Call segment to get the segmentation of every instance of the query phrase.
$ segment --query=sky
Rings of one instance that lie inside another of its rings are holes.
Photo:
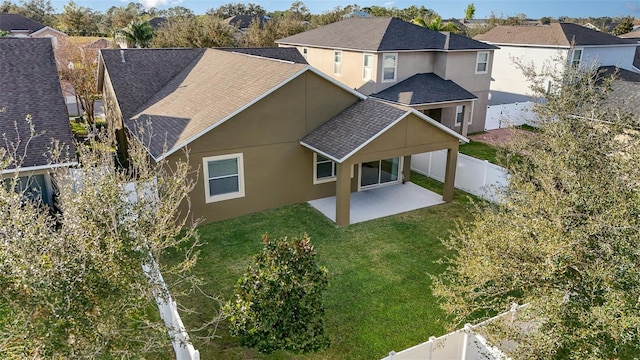
[[[464,17],[464,11],[469,3],[474,3],[476,10],[475,18],[483,18],[488,17],[493,13],[498,17],[514,16],[521,13],[530,18],[569,16],[567,17],[635,16],[640,17],[640,1],[616,0],[557,0],[553,1],[545,0],[433,0],[429,1],[403,0],[361,0],[302,0],[312,13],[317,14],[330,10],[336,7],[355,3],[363,7],[375,5],[389,7],[405,8],[414,5],[433,9],[445,19]],[[192,10],[197,14],[202,14],[208,10],[227,3],[250,2],[256,3],[269,11],[288,9],[294,0],[253,0],[249,1],[233,0],[137,0],[146,7],[156,7],[162,9],[174,6],[183,6]],[[123,6],[132,0],[75,0],[76,4],[103,12],[112,6]],[[70,0],[52,0],[51,3],[56,10],[61,12],[63,6]]]

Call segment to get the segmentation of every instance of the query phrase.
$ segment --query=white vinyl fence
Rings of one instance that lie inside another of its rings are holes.
[[[533,108],[533,102],[527,102],[495,105],[487,106],[487,111],[485,123],[485,131],[499,129],[514,126],[525,125],[530,125],[534,126],[536,117],[532,110]]]
[[[527,305],[513,304],[510,310],[480,323],[475,325],[466,324],[463,328],[437,338],[432,336],[428,341],[396,353],[392,351],[383,360],[413,360],[417,359],[432,360],[504,360],[509,359],[503,351],[496,347],[489,345],[484,337],[475,331],[488,323],[503,319],[514,323],[517,311]]]
[[[454,185],[456,188],[460,189],[489,201],[498,202],[500,193],[508,184],[507,171],[503,168],[487,161],[478,159],[464,154],[458,154],[456,173]],[[438,151],[413,155],[411,161],[411,169],[419,173],[437,180],[443,182],[445,177],[447,149]]]

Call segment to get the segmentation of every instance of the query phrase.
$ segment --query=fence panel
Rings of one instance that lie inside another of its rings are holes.
[[[485,123],[485,131],[527,124],[532,126],[535,122],[535,116],[532,111],[533,107],[533,102],[524,102],[520,103],[493,105],[487,107],[487,113]]]

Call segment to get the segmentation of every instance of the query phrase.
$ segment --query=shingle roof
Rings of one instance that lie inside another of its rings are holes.
[[[29,30],[30,33],[41,29],[45,27],[42,23],[26,17],[22,15],[16,14],[0,13],[0,30],[8,31],[25,30]]]
[[[635,44],[633,40],[624,39],[576,24],[570,23],[552,23],[554,24],[539,26],[497,26],[485,33],[475,36],[473,39],[496,44],[513,44],[532,45],[555,46],[570,47],[574,41],[576,46],[601,45],[626,45]]]
[[[211,129],[270,92],[308,67],[307,65],[269,59],[212,49],[201,50],[193,61],[180,65],[180,71],[162,86],[146,86],[144,82],[156,82],[154,78],[137,77],[135,82],[138,87],[149,89],[150,95],[136,110],[125,117],[123,112],[124,121],[129,131],[146,145],[151,155],[158,159],[184,146],[201,134]],[[105,64],[112,82],[127,83],[131,88],[134,82],[126,76],[135,72],[150,73],[148,67],[155,67],[156,71],[175,70],[173,65],[156,61],[149,63],[144,62],[145,57],[155,58],[160,55],[170,57],[172,52],[177,52],[181,49],[166,49],[161,54],[155,49],[136,49],[137,62],[130,62],[126,51],[127,62],[123,65],[118,57],[105,58]],[[114,87],[119,103],[131,90],[123,93]],[[134,68],[121,73],[117,72],[128,66]],[[147,129],[150,123],[153,129]]]
[[[18,153],[22,154],[25,150],[24,146],[30,135],[29,124],[24,121],[27,114],[31,115],[35,131],[43,134],[31,140],[22,167],[46,166],[51,162],[47,153],[54,140],[63,145],[69,146],[71,158],[75,161],[75,153],[67,110],[59,80],[51,41],[47,38],[20,38],[0,37],[0,132],[10,144],[19,143]],[[3,147],[7,146],[4,137],[1,141]],[[13,123],[17,121],[17,132]]]
[[[598,69],[600,74],[605,76],[615,74],[616,78],[611,84],[612,90],[607,100],[607,104],[623,111],[633,114],[637,117],[640,117],[640,74],[624,69],[613,66],[603,66]]]
[[[308,63],[296,48],[280,47],[254,47],[252,48],[216,48],[216,49],[234,52],[263,57],[268,58],[281,60],[288,61],[301,64],[308,64]]]
[[[640,39],[640,28],[638,28],[628,33],[627,33],[619,35],[620,38],[633,39]]]
[[[111,81],[118,100],[123,119],[128,119],[135,115],[137,109],[141,106],[192,62],[201,57],[205,50],[200,49],[101,49],[101,56],[108,69]],[[124,64],[122,61],[124,56]]]
[[[476,96],[454,82],[450,80],[445,80],[433,73],[422,73],[414,75],[407,79],[391,87],[371,96],[381,99],[407,105],[414,105],[477,99]]]
[[[275,42],[279,44],[300,45],[318,47],[359,50],[364,51],[442,50],[470,50],[495,49],[497,47],[462,36],[451,33],[447,49],[445,49],[447,34],[434,31],[412,24],[396,18],[382,17],[363,18],[358,16],[347,19],[284,38]]]
[[[252,22],[258,22],[260,26],[264,25],[268,19],[268,18],[262,15],[236,15],[223,20],[224,22],[230,25],[241,29],[246,28],[250,26]]]

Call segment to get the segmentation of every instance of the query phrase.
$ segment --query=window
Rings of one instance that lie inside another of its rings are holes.
[[[571,58],[571,65],[576,67],[580,65],[580,63],[582,55],[583,50],[581,49],[573,49],[572,55]]]
[[[476,67],[476,74],[484,74],[488,73],[489,52],[478,52],[477,56]]]
[[[307,47],[303,47],[302,50],[302,55],[304,59],[308,59],[308,49]]]
[[[455,122],[455,126],[457,126],[461,125],[464,117],[464,106],[456,106],[456,113]]]
[[[226,200],[235,198],[244,197],[243,157],[242,153],[233,154],[218,156],[207,157],[203,158],[204,177],[205,185],[205,199],[207,203]]]
[[[372,79],[373,59],[373,55],[371,54],[363,54],[363,80],[367,81]]]
[[[390,82],[396,80],[397,58],[397,54],[383,54],[383,75],[382,82]]]
[[[336,50],[335,52],[334,50],[334,74],[337,75],[341,75],[342,54],[342,51],[340,51]]]
[[[333,161],[321,155],[314,153],[314,184],[316,184],[330,181],[334,181],[336,177],[336,163]]]

